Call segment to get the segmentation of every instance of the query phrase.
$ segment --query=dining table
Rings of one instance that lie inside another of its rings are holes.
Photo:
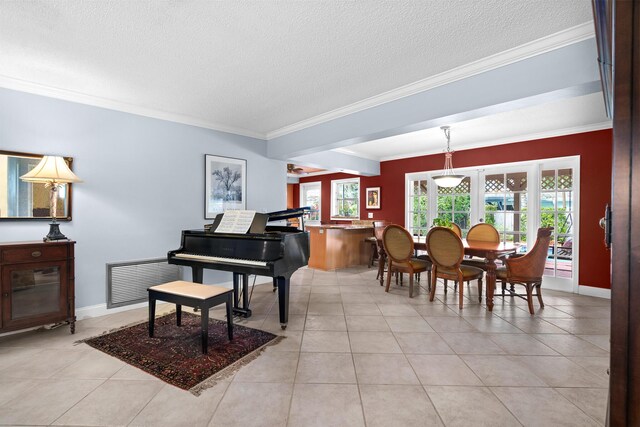
[[[509,242],[499,242],[501,243],[483,241],[462,239],[465,255],[481,257],[486,259],[486,304],[489,311],[493,311],[493,297],[495,292],[496,282],[496,269],[497,267],[495,262],[499,257],[516,252],[517,246]],[[414,236],[414,249],[428,252],[426,245],[426,236]]]

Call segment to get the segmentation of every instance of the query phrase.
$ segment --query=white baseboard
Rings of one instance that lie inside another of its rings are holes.
[[[113,308],[107,309],[106,303],[76,308],[75,312],[77,320],[102,316],[135,309],[147,307],[149,303],[145,302]],[[260,275],[256,280],[255,285],[270,283],[272,283],[272,279]],[[232,280],[227,282],[218,283],[215,285],[230,288],[232,288],[233,284]],[[249,285],[253,285],[252,280],[249,280]]]
[[[608,299],[611,299],[611,289],[593,287],[589,286],[578,286],[578,294],[583,295],[596,297]]]

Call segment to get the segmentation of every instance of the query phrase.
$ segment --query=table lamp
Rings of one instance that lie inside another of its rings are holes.
[[[44,241],[50,241],[68,239],[59,231],[59,224],[56,219],[57,204],[58,196],[58,189],[64,184],[82,182],[69,168],[63,157],[57,156],[43,156],[42,160],[28,173],[19,177],[24,181],[34,183],[44,183],[45,187],[50,189],[50,195],[49,199],[50,205],[50,215],[52,218],[48,235],[43,238]]]

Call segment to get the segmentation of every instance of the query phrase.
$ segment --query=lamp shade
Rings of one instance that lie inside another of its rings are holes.
[[[55,184],[60,183],[72,183],[83,182],[68,167],[63,157],[57,156],[43,156],[42,160],[28,173],[20,177],[23,181],[41,183],[51,183]]]
[[[462,181],[466,177],[463,175],[440,175],[438,176],[432,176],[433,179],[439,187],[450,188],[457,187]]]

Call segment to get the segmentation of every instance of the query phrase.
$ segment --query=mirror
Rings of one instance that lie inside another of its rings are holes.
[[[43,155],[24,153],[0,151],[0,220],[51,219],[49,205],[49,190],[44,184],[21,181],[20,177],[35,167],[40,161]],[[58,193],[57,217],[58,221],[71,221],[71,184],[66,184],[61,187]],[[65,157],[68,167],[72,169],[73,158]]]

